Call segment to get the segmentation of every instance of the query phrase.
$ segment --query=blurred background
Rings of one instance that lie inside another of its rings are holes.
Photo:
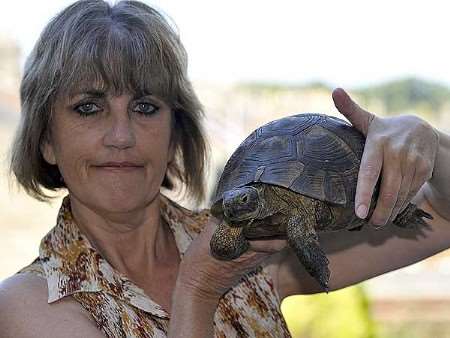
[[[176,24],[190,58],[190,75],[206,110],[205,127],[211,142],[210,188],[214,185],[218,172],[237,145],[255,128],[273,119],[299,112],[320,112],[338,116],[330,97],[333,87],[340,86],[346,88],[362,106],[379,115],[417,114],[442,130],[450,132],[450,51],[447,40],[450,29],[449,6],[445,1],[369,1],[365,0],[317,1],[203,1],[161,0],[148,2],[168,14]],[[427,260],[347,289],[325,295],[291,297],[284,301],[282,308],[293,336],[311,338],[439,338],[450,337],[450,252],[443,252]],[[0,196],[0,281],[32,261],[38,254],[39,241],[53,225],[61,198],[57,198],[51,203],[40,203],[29,198],[8,181],[7,160],[9,147],[19,119],[20,106],[18,90],[24,62],[45,23],[60,10],[73,1],[49,0],[33,1],[17,0],[2,3],[0,15],[0,151],[1,161]]]

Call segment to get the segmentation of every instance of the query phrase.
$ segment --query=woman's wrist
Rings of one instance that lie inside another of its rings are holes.
[[[438,191],[442,198],[450,199],[450,184],[447,182],[450,182],[450,171],[448,170],[450,167],[450,136],[440,131],[436,130],[436,134],[438,135],[438,147],[435,160],[432,177],[429,182],[432,186],[434,190]]]
[[[214,317],[220,297],[216,297],[204,292],[201,288],[194,287],[191,283],[183,281],[179,277],[172,297],[171,317],[168,337],[213,337],[213,327]]]
[[[429,181],[429,188],[425,192],[426,197],[435,210],[445,218],[450,220],[450,211],[447,209],[450,201],[450,170],[449,172],[450,164],[450,135],[444,133],[436,130],[439,141],[434,165],[432,178]]]
[[[187,279],[179,278],[177,281],[176,286],[174,292],[174,297],[179,297],[186,298],[188,301],[197,303],[204,307],[216,307],[221,297],[220,293],[212,289],[214,288],[199,287],[193,282]]]
[[[219,300],[225,291],[218,285],[214,282],[215,278],[208,278],[208,273],[202,273],[190,265],[186,264],[182,261],[180,265],[175,291],[195,300],[200,303],[207,304],[214,304],[216,307]],[[202,270],[206,270],[205,266]]]

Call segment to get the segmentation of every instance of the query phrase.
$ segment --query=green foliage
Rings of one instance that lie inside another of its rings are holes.
[[[370,309],[368,297],[361,286],[356,286],[326,294],[322,294],[306,296],[295,296],[285,299],[282,305],[282,310],[287,322],[293,337],[312,338],[375,338],[375,324],[370,314]]]
[[[439,117],[450,105],[450,89],[442,84],[431,82],[416,78],[407,78],[398,80],[386,82],[379,85],[371,86],[364,88],[359,88],[349,89],[351,93],[356,95],[355,98],[363,107],[370,109],[371,107],[382,108],[385,113],[391,115],[406,113],[415,113],[427,119],[433,119]],[[313,82],[303,85],[275,83],[246,83],[235,86],[237,90],[251,94],[266,95],[278,94],[289,91],[301,93],[307,91],[326,92],[331,93],[333,87],[321,82]]]
[[[414,78],[405,79],[389,82],[376,86],[372,86],[367,88],[352,91],[361,98],[367,107],[371,102],[375,100],[384,104],[387,114],[395,114],[413,111],[431,115],[439,113],[444,106],[450,99],[450,90],[446,87],[442,85]]]
[[[252,93],[278,93],[288,91],[300,91],[298,92],[309,90],[326,91],[331,92],[332,88],[326,84],[322,82],[313,82],[306,84],[302,85],[278,83],[252,82],[242,83],[235,86],[236,89],[243,92]]]

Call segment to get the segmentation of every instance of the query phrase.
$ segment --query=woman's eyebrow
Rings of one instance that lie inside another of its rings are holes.
[[[69,96],[69,100],[72,100],[78,96],[88,96],[98,98],[103,98],[107,95],[106,91],[99,89],[91,88],[89,89],[83,89],[75,91]],[[147,96],[151,96],[154,94],[153,93],[147,90],[138,90],[134,93],[133,98],[134,100]]]
[[[101,90],[93,89],[84,89],[82,90],[74,92],[72,95],[70,95],[71,100],[77,96],[83,95],[84,96],[92,96],[98,98],[103,98],[106,94],[106,92]]]
[[[146,90],[138,90],[134,93],[133,98],[134,99],[138,99],[146,96],[150,96],[154,95],[150,92]]]

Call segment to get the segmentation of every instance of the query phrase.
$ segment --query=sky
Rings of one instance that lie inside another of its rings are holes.
[[[162,10],[171,17],[176,24],[189,56],[189,72],[192,80],[217,83],[254,82],[270,82],[295,84],[319,81],[335,86],[354,87],[366,86],[401,77],[416,76],[450,85],[450,50],[449,43],[450,21],[449,16],[450,2],[439,0],[418,1],[368,0],[313,1],[293,0],[260,1],[252,0],[203,1],[197,0],[154,0],[145,2]],[[73,1],[65,0],[42,0],[38,1],[22,0],[8,1],[2,0],[0,16],[0,31],[17,40],[24,55],[28,54],[43,27],[52,16]]]

